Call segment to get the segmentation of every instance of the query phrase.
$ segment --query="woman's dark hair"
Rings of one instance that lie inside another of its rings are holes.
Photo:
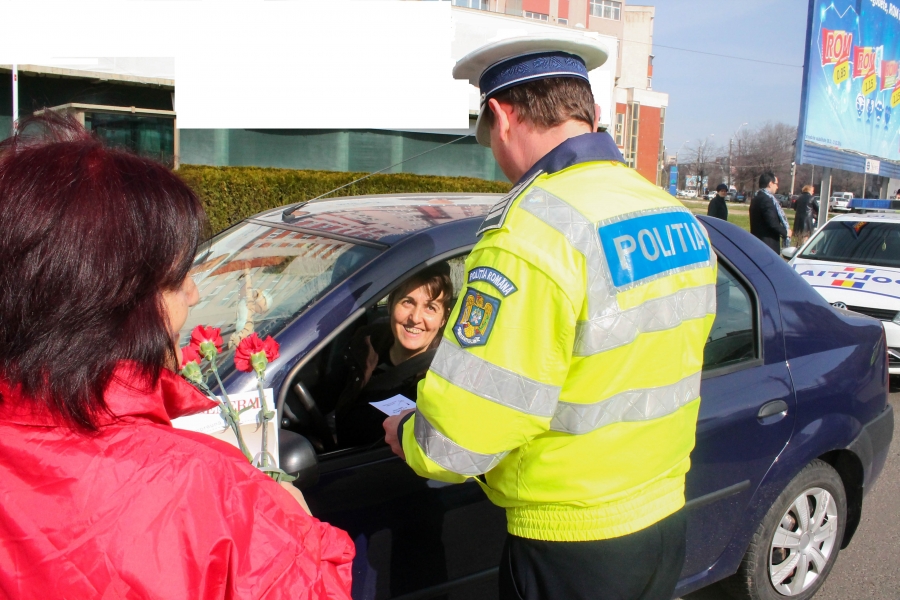
[[[390,294],[388,298],[388,307],[391,311],[395,304],[410,291],[424,285],[428,291],[430,300],[434,300],[440,297],[444,308],[444,315],[446,319],[453,307],[453,285],[450,276],[450,266],[445,262],[440,262],[417,273]]]
[[[760,175],[759,180],[759,188],[763,189],[767,188],[770,183],[774,182],[777,178],[772,171],[766,171]]]
[[[119,360],[133,361],[139,376],[155,384],[163,368],[174,363],[175,349],[162,299],[162,292],[179,288],[188,274],[205,226],[205,215],[198,197],[173,172],[158,163],[120,150],[107,148],[72,119],[44,111],[46,116],[23,123],[18,134],[0,143],[0,290],[0,374],[11,386],[21,386],[21,394],[75,430],[96,431],[99,416],[109,411],[102,397]]]

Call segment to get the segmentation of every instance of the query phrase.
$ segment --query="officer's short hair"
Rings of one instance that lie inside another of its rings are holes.
[[[581,79],[570,77],[556,77],[537,80],[518,85],[493,95],[498,102],[512,104],[521,120],[528,122],[540,129],[549,129],[572,119],[581,121],[593,127],[594,123],[594,99],[589,83]],[[494,124],[494,112],[488,108],[483,115],[489,127]]]

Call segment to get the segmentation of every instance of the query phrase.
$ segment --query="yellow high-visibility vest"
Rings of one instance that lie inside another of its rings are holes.
[[[694,444],[704,346],[715,316],[716,259],[705,230],[686,208],[633,170],[613,161],[582,162],[551,174],[541,173],[525,183],[487,219],[494,222],[466,260],[467,278],[427,377],[420,383],[416,413],[403,427],[403,446],[408,464],[420,475],[455,483],[476,476],[491,501],[507,509],[509,533],[520,537],[556,541],[596,540],[622,536],[642,529],[677,511],[684,503],[684,481]]]

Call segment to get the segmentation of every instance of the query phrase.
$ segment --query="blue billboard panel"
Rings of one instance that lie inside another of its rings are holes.
[[[900,104],[900,81],[898,77],[900,62],[900,9],[885,0],[811,0],[801,125],[800,147],[807,146],[806,152],[801,151],[801,161],[816,164],[809,156],[828,156],[829,152],[809,151],[819,149],[900,162],[900,120],[891,116]]]

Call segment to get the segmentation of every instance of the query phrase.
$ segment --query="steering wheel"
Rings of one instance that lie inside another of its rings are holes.
[[[301,404],[308,414],[313,426],[314,432],[321,442],[324,451],[330,451],[337,448],[336,439],[319,408],[308,389],[303,383],[298,381],[293,385],[293,389]]]

